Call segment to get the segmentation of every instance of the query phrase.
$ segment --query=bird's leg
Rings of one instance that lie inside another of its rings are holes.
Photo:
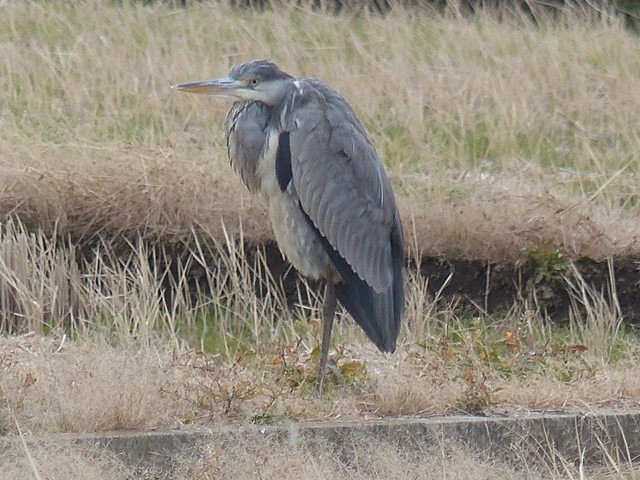
[[[323,317],[322,321],[323,329],[322,339],[320,360],[316,384],[316,394],[318,395],[322,394],[324,376],[328,359],[328,354],[329,350],[331,333],[336,309],[336,297],[333,283],[328,280],[326,287],[325,298],[323,306]]]

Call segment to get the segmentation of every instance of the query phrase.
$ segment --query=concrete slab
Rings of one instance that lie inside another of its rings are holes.
[[[423,448],[446,443],[458,444],[480,452],[487,452],[506,460],[548,461],[561,457],[566,461],[590,465],[610,462],[612,458],[621,463],[633,462],[640,457],[640,411],[605,412],[578,414],[540,412],[504,417],[455,416],[434,418],[417,418],[411,417],[375,420],[359,422],[301,423],[274,426],[214,427],[186,427],[176,430],[141,432],[115,432],[99,434],[63,434],[44,437],[27,437],[27,443],[36,442],[42,439],[63,443],[97,446],[107,448],[116,453],[126,463],[131,465],[171,463],[177,454],[193,452],[212,443],[222,448],[240,436],[313,448],[313,442],[329,443],[340,458],[349,458],[349,451],[364,439],[388,442],[402,448]],[[15,437],[0,438],[0,453],[19,447],[20,438]]]

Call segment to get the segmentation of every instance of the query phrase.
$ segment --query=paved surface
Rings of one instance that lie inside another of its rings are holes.
[[[639,459],[640,453],[640,411],[579,414],[534,413],[505,417],[487,417],[457,416],[433,418],[399,418],[351,423],[294,423],[282,426],[228,427],[213,428],[185,427],[181,430],[142,432],[119,432],[100,434],[64,434],[45,437],[50,440],[75,444],[90,444],[108,448],[119,455],[125,463],[138,465],[146,463],[170,462],[177,452],[197,451],[197,447],[213,442],[221,446],[240,435],[299,445],[311,444],[316,441],[329,442],[339,455],[348,455],[350,448],[363,438],[380,440],[398,444],[404,448],[417,448],[449,442],[456,443],[482,451],[489,451],[501,458],[521,458],[526,455],[532,460],[547,460],[560,456],[566,460],[588,464],[607,463],[611,458],[625,463]],[[8,449],[17,447],[20,439],[15,437],[0,438],[0,454]],[[27,438],[27,442],[38,441],[34,438]]]

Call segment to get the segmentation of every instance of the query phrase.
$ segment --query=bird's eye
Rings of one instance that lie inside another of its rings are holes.
[[[255,86],[257,86],[259,82],[259,79],[254,77],[250,81],[250,85]]]

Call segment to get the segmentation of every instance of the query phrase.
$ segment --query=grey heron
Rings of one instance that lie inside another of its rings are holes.
[[[309,78],[294,78],[268,60],[255,60],[233,67],[226,78],[175,85],[171,88],[184,92],[228,97],[234,100],[225,122],[227,150],[231,165],[251,192],[264,196],[276,240],[282,253],[303,276],[326,282],[321,351],[316,387],[317,394],[322,392],[337,298],[381,352],[394,352],[404,309],[404,286],[403,275],[404,253],[403,230],[391,185],[380,160],[355,112],[341,95],[320,80]]]

